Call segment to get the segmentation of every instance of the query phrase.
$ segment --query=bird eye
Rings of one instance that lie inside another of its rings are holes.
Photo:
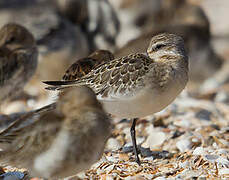
[[[165,44],[158,44],[155,46],[155,50],[157,50],[165,46]]]
[[[13,36],[12,36],[6,40],[6,44],[9,44],[15,41],[17,39]]]

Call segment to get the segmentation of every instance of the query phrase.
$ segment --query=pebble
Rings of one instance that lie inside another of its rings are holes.
[[[141,144],[145,141],[146,137],[136,137],[136,142],[137,144]]]
[[[229,168],[224,168],[219,170],[219,175],[228,175],[229,177]]]
[[[219,149],[218,152],[218,154],[223,155],[228,155],[229,153],[229,149]]]
[[[210,154],[204,156],[206,160],[211,161],[209,162],[214,162],[220,157],[217,155],[208,155]]]
[[[164,132],[159,132],[153,131],[155,132],[151,132],[149,136],[147,138],[145,144],[149,147],[151,148],[149,149],[156,149],[154,148],[160,145],[166,140],[166,136]]]
[[[120,143],[117,139],[113,138],[109,138],[106,145],[106,148],[110,150],[115,151],[121,148],[121,144]]]
[[[120,153],[119,155],[119,159],[124,161],[128,161],[129,159],[129,158],[128,154],[124,153]]]
[[[189,168],[190,167],[190,163],[187,161],[183,162],[180,162],[179,165],[180,167],[186,169],[184,168]]]
[[[132,142],[128,142],[130,143],[126,143],[122,148],[122,152],[127,153],[132,152],[133,149]]]
[[[200,111],[196,113],[195,117],[201,120],[205,120],[210,121],[211,119],[211,117],[212,113],[210,111],[203,109],[201,110]]]
[[[158,177],[153,180],[167,180],[167,178],[163,177]]]
[[[141,147],[140,149],[141,153],[141,156],[145,157],[149,157],[152,156],[152,151],[148,148]]]
[[[155,131],[154,125],[152,124],[151,124],[145,128],[146,133],[150,135],[151,133]]]
[[[229,98],[229,96],[227,92],[221,91],[218,93],[217,94],[215,98],[215,101],[220,102],[228,102]]]
[[[187,128],[191,126],[191,121],[190,123],[189,119],[192,118],[192,114],[189,113],[185,115],[181,117],[180,116],[178,121],[177,119],[174,123],[175,126]]]
[[[191,140],[185,139],[181,140],[176,143],[176,146],[180,152],[184,152],[190,149],[191,149],[192,145],[193,144],[189,141]]]
[[[224,167],[229,167],[229,160],[226,158],[221,157],[219,156],[218,160],[217,158],[217,163],[223,166]]]
[[[3,180],[19,180],[23,179],[24,175],[25,177],[24,173],[17,171],[13,172],[8,172],[1,175],[0,174],[0,178],[3,178]]]
[[[115,162],[113,163],[118,162],[118,159],[116,157],[110,156],[106,156],[107,161],[111,162]]]
[[[203,147],[196,147],[194,151],[193,150],[193,155],[204,155],[206,153]]]
[[[152,156],[148,157],[145,157],[144,160],[147,161],[152,162],[154,159],[154,157]]]

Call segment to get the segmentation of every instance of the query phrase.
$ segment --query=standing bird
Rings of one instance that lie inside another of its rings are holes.
[[[48,110],[45,111],[46,107],[40,109],[26,114],[18,119],[0,134],[0,145],[3,146],[3,151],[0,152],[0,162],[20,167],[27,168],[32,176],[47,178],[53,178],[57,179],[73,175],[83,170],[87,169],[100,158],[103,152],[106,140],[110,133],[110,121],[99,102],[98,102],[94,93],[91,89],[81,85],[80,87],[68,88],[61,93],[58,100],[55,105],[48,106]]]
[[[96,66],[102,63],[107,62],[108,62],[114,59],[114,56],[110,51],[106,50],[97,50],[88,56],[89,57],[83,58],[78,60],[69,67],[65,73],[62,79],[65,80],[75,80],[82,77],[90,72]]]
[[[114,53],[115,57],[122,57],[131,53],[135,52],[139,52],[143,53],[147,47],[147,43],[151,41],[152,36],[164,32],[176,34],[180,36],[184,39],[185,45],[185,49],[188,55],[189,59],[189,69],[190,67],[189,79],[192,84],[200,85],[203,81],[212,76],[221,68],[223,63],[223,59],[215,52],[211,44],[211,37],[209,28],[204,29],[204,28],[194,25],[170,25],[166,26],[162,26],[151,30],[146,32],[142,35],[137,38],[130,41],[124,46]]]
[[[9,23],[4,26],[0,29],[0,93],[0,102],[8,98],[12,98],[16,96],[20,92],[21,92],[24,86],[27,82],[32,76],[35,72],[37,65],[37,59],[38,53],[35,41],[33,36],[27,29],[22,26],[18,24],[13,23]]]
[[[65,88],[83,85],[91,87],[97,95],[98,100],[100,100],[104,106],[105,110],[109,113],[118,117],[125,118],[133,118],[133,122],[131,128],[131,134],[136,161],[140,165],[136,143],[135,132],[136,117],[142,117],[153,114],[160,111],[171,103],[184,88],[188,80],[188,58],[184,48],[184,41],[179,35],[163,33],[153,37],[147,50],[147,55],[139,53],[133,54],[101,64],[102,65],[97,66],[86,75],[79,79],[70,81],[46,81],[45,83],[52,86],[46,88],[53,90],[60,90]]]
[[[29,30],[33,35],[36,41],[39,53],[38,66],[37,71],[34,78],[39,80],[44,78],[55,79],[60,79],[65,70],[69,66],[74,62],[74,58],[81,58],[89,54],[88,43],[86,35],[81,29],[80,25],[75,25],[70,22],[64,17],[58,14],[55,4],[54,0],[50,0],[46,1],[42,0],[20,0],[20,2],[13,0],[1,0],[0,5],[0,27],[4,25],[5,23],[10,22],[21,24]]]

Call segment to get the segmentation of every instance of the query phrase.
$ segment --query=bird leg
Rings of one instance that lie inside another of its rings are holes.
[[[137,119],[138,118],[134,118],[131,126],[130,133],[131,133],[131,137],[133,145],[133,149],[135,157],[135,161],[139,164],[137,165],[140,165],[140,161],[138,155],[137,145],[136,142],[135,127]]]

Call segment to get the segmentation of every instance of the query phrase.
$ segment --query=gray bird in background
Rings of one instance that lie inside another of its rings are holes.
[[[38,69],[36,74],[39,80],[44,79],[48,77],[52,79],[60,79],[62,75],[65,71],[67,67],[73,63],[75,58],[81,58],[88,55],[89,50],[88,43],[85,33],[84,34],[79,26],[72,23],[66,18],[58,14],[55,4],[52,1],[34,0],[31,1],[23,0],[19,3],[12,0],[8,2],[8,1],[3,0],[2,4],[0,13],[0,27],[9,22],[14,22],[22,25],[26,27],[34,36],[37,43],[38,48],[39,52],[39,60]]]
[[[0,103],[6,99],[10,99],[15,97],[22,91],[24,86],[34,74],[37,66],[37,59],[38,53],[35,41],[33,35],[24,27],[20,25],[14,23],[10,23],[3,26],[0,30],[0,93]]]
[[[3,151],[0,152],[0,160],[2,164],[15,166],[21,168],[25,168],[29,170],[29,174],[32,176],[47,178],[62,178],[73,175],[81,171],[88,169],[94,163],[101,158],[106,141],[110,134],[110,121],[99,102],[97,101],[95,93],[90,89],[84,86],[66,89],[59,95],[59,98],[55,104],[38,110],[29,112],[25,114],[12,123],[9,127],[0,133],[0,145]]]

